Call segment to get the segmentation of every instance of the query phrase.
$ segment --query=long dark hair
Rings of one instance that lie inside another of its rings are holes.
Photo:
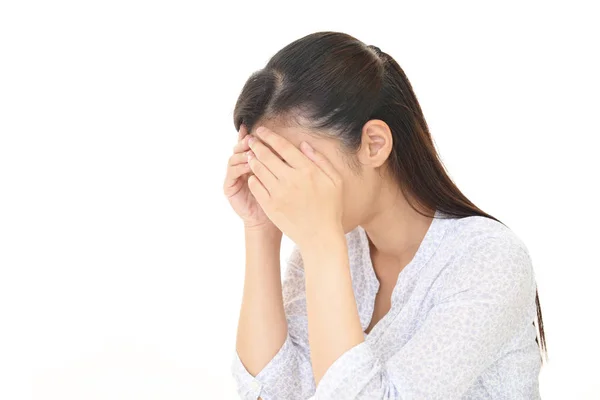
[[[478,208],[459,190],[448,175],[437,153],[419,103],[411,85],[404,72],[393,58],[375,46],[369,46],[350,35],[339,32],[324,31],[310,34],[292,42],[276,53],[264,68],[253,73],[244,86],[234,107],[234,124],[237,132],[243,122],[250,132],[258,121],[273,118],[301,118],[313,130],[334,132],[349,153],[357,151],[361,143],[362,126],[370,119],[379,119],[387,123],[393,135],[393,149],[389,158],[389,168],[412,207],[424,216],[414,205],[410,199],[430,210],[439,210],[455,218],[482,216],[502,222]],[[547,354],[540,303],[536,287],[536,305],[540,342],[536,342],[547,359]]]

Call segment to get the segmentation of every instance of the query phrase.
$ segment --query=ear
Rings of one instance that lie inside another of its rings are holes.
[[[368,120],[363,127],[362,131],[361,146],[359,153],[357,155],[360,162],[364,166],[369,166],[373,168],[381,167],[387,160],[393,148],[393,139],[391,131],[388,125],[383,121],[378,119]]]

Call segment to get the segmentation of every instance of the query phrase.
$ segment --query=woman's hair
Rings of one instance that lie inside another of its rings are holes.
[[[348,156],[360,149],[363,125],[371,119],[379,119],[387,123],[393,136],[393,148],[388,160],[388,167],[413,209],[423,215],[411,202],[411,198],[429,210],[439,210],[455,218],[482,216],[502,222],[478,208],[461,192],[449,177],[437,153],[419,103],[410,83],[403,70],[393,58],[375,46],[368,46],[351,35],[339,32],[324,31],[310,34],[292,42],[276,53],[263,68],[253,73],[245,83],[234,108],[234,124],[237,131],[243,123],[249,131],[260,121],[277,119],[280,123],[294,123],[311,131],[320,131],[324,135],[333,135],[339,139]],[[540,342],[536,341],[547,358],[547,354],[539,296],[536,288],[536,303]],[[348,164],[354,171],[358,171],[355,157],[347,156]]]

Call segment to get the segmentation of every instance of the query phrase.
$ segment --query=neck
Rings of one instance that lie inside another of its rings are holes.
[[[433,219],[420,214],[411,207],[402,193],[393,185],[394,189],[383,189],[377,199],[377,203],[374,208],[374,212],[364,221],[360,224],[366,232],[370,242],[371,252],[381,258],[400,260],[410,259],[415,253],[428,230]],[[433,210],[424,210],[428,214],[433,215]]]

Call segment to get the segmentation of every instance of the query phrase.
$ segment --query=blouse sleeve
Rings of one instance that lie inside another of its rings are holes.
[[[278,400],[282,399],[297,400],[305,400],[315,393],[315,383],[310,360],[310,351],[307,332],[308,326],[306,307],[304,272],[300,255],[298,248],[295,246],[289,259],[282,284],[282,291],[284,308],[288,325],[288,334],[282,346],[276,354],[262,370],[255,376],[251,375],[240,360],[238,352],[234,351],[232,366],[232,374],[237,386],[237,391],[241,399],[250,400],[255,400],[260,397],[264,400]]]
[[[535,279],[528,251],[524,245],[509,238],[495,237],[478,238],[469,245],[461,256],[450,267],[450,280],[446,282],[437,302],[429,311],[427,317],[411,339],[393,355],[384,362],[375,355],[369,343],[365,341],[346,351],[328,368],[316,389],[316,398],[320,400],[339,399],[458,399],[463,396],[481,373],[496,360],[503,345],[515,334],[531,323],[529,309],[535,298]]]

